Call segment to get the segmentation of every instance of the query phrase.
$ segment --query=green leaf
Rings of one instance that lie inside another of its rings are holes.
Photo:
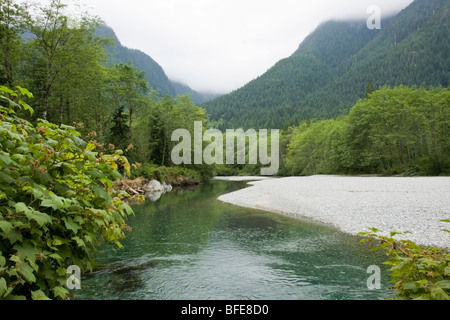
[[[450,290],[450,280],[442,280],[437,282],[436,281],[436,285],[444,289],[449,290]]]
[[[406,290],[416,291],[417,289],[417,284],[414,282],[404,282],[406,283],[402,283],[402,287]]]
[[[8,289],[6,280],[4,278],[0,278],[0,299],[7,290]]]
[[[393,237],[397,235],[402,235],[402,233],[400,232],[390,232],[390,237]]]
[[[53,236],[53,240],[52,240],[50,245],[49,242],[47,242],[48,245],[59,246],[63,245],[68,243],[68,240],[57,236]]]
[[[29,111],[31,116],[33,116],[34,112],[33,108],[32,108],[25,102],[23,100],[19,100],[19,105],[21,105],[22,106],[24,110]]]
[[[7,166],[10,165],[12,161],[9,155],[4,153],[2,154],[0,154],[0,161],[1,161],[4,163],[2,164]]]
[[[112,170],[110,173],[114,179],[121,179],[123,178],[122,174],[118,171],[116,170]]]
[[[6,234],[8,234],[14,229],[12,224],[10,222],[6,221],[0,221],[0,229]]]
[[[19,202],[15,204],[14,207],[16,211],[16,213],[24,213],[26,214],[30,213],[30,210],[25,203],[21,202]]]
[[[48,214],[33,210],[31,210],[26,214],[28,218],[28,219],[33,220],[37,222],[39,226],[43,227],[46,224],[50,224],[52,223],[52,219],[51,218]]]
[[[445,292],[442,288],[437,287],[433,287],[431,290],[431,298],[434,300],[450,300],[450,296],[446,293]]]
[[[45,207],[52,207],[50,208],[56,209],[56,204],[53,203],[52,199],[43,199],[41,202],[40,206]]]
[[[7,234],[7,239],[13,244],[17,242],[21,242],[23,237],[21,232],[15,230]]]
[[[8,175],[3,172],[0,172],[0,183],[3,182],[10,185],[14,184],[15,180],[16,179],[14,179]]]
[[[25,259],[30,259],[31,261],[35,260],[37,255],[39,254],[40,250],[37,248],[35,246],[30,240],[25,240],[21,245],[17,244],[13,247],[17,252],[19,255],[20,259],[24,260]]]
[[[0,87],[0,91],[10,94],[11,96],[15,96],[16,98],[17,94],[14,90],[8,88],[8,87],[1,85]]]
[[[431,295],[428,293],[414,293],[410,295],[410,298],[414,300],[427,300],[425,301],[431,300]]]
[[[61,256],[55,253],[48,255],[50,257],[58,261],[59,262],[61,262],[63,259]]]
[[[33,272],[34,272],[33,268],[28,264],[23,262],[19,264],[18,269],[19,274],[28,282],[32,283],[36,282],[36,278]]]
[[[42,290],[38,290],[36,291],[32,291],[31,294],[33,300],[50,300],[52,299],[48,298]]]
[[[91,189],[96,196],[105,201],[107,206],[109,206],[111,203],[111,199],[108,193],[99,186],[95,184],[91,186]]]
[[[133,209],[127,204],[126,203],[122,203],[120,206],[121,210],[122,210],[128,215],[133,215],[134,213]]]
[[[89,235],[85,235],[84,238],[85,242],[89,243],[93,243],[95,242],[95,238],[92,236],[88,234]]]
[[[422,281],[421,279],[418,283],[420,288],[422,288],[422,289],[427,287],[429,283],[427,279],[423,279]]]
[[[105,176],[105,175],[102,171],[95,169],[93,169],[87,172],[87,174],[91,177],[95,179],[104,178]]]
[[[2,254],[0,251],[0,268],[5,266],[6,264],[6,259]]]
[[[444,275],[446,276],[450,276],[450,266],[447,266],[444,270]]]
[[[59,210],[64,208],[64,203],[61,199],[61,198],[57,196],[53,193],[51,191],[50,196],[50,198],[47,198],[42,200],[40,205],[44,207],[50,207],[54,209],[55,210]]]
[[[65,299],[69,292],[68,290],[60,286],[53,288],[54,293],[55,297],[59,297],[63,299]]]
[[[16,87],[20,92],[23,95],[28,97],[29,98],[33,98],[33,94],[29,92],[29,90],[25,88],[23,88],[20,86],[16,86]]]
[[[76,241],[78,246],[80,247],[84,247],[86,246],[84,241],[81,238],[77,237],[73,237],[72,240]]]
[[[15,154],[10,158],[15,161],[17,162],[15,163],[24,164],[25,164],[27,160],[27,159],[24,155],[20,154]]]
[[[73,231],[76,235],[81,228],[82,230],[82,228],[79,224],[75,223],[71,217],[65,218],[67,217],[62,218],[63,222],[64,221],[66,228],[72,231]]]
[[[76,213],[81,212],[83,211],[83,207],[79,205],[70,205],[68,208],[68,212],[71,212]]]
[[[34,185],[30,190],[31,194],[35,197],[33,198],[40,199],[44,194],[44,190],[41,186],[37,185]]]

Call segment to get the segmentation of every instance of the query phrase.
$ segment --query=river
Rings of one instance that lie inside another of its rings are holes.
[[[158,201],[133,206],[135,214],[126,221],[133,229],[122,242],[123,248],[115,251],[108,248],[102,248],[103,252],[96,257],[97,267],[94,272],[84,275],[81,281],[82,289],[76,291],[76,299],[85,300],[317,300],[372,300],[394,296],[388,288],[389,276],[383,262],[387,259],[382,251],[371,251],[369,243],[360,243],[360,238],[346,234],[328,226],[296,219],[273,213],[238,207],[218,201],[217,196],[246,187],[246,182],[212,181],[194,188],[177,190],[162,196]],[[369,290],[367,282],[372,273],[368,273],[368,268],[375,265],[381,268],[381,289]]]

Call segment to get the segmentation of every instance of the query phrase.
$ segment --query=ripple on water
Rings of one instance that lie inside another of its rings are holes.
[[[214,199],[225,190],[229,191],[229,182],[216,181],[213,188],[204,187],[151,204],[135,208],[135,216],[129,222],[134,231],[123,243],[125,248],[114,253],[109,253],[98,259],[103,266],[91,274],[82,278],[82,286],[86,287],[77,294],[80,299],[199,300],[232,300],[241,299],[288,300],[297,299],[312,300],[335,299],[376,299],[387,294],[385,289],[378,292],[370,292],[366,285],[367,275],[366,270],[369,265],[377,264],[381,266],[383,259],[371,253],[368,247],[359,243],[359,239],[345,235],[329,227],[297,220],[275,214],[226,205]],[[385,284],[389,281],[383,278]]]

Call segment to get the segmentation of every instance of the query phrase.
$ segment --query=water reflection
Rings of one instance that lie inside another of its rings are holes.
[[[294,219],[271,213],[237,207],[216,200],[219,195],[245,187],[245,182],[213,181],[192,190],[181,192],[173,191],[156,201],[134,207],[135,215],[128,221],[133,230],[123,242],[124,248],[116,252],[107,249],[98,259],[101,266],[98,270],[82,279],[83,290],[78,295],[78,299],[225,299],[375,299],[392,295],[387,289],[388,278],[385,272],[382,278],[383,290],[369,291],[366,285],[368,267],[375,264],[383,268],[384,255],[379,252],[371,252],[367,244],[361,244],[358,238],[343,234],[330,227]]]

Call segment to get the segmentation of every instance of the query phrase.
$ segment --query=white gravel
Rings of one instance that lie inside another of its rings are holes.
[[[444,219],[450,219],[450,177],[365,177],[343,176],[311,176],[309,177],[292,177],[276,179],[268,179],[250,182],[252,186],[218,197],[221,201],[240,206],[275,212],[298,218],[304,218],[334,226],[344,232],[355,235],[372,227],[382,230],[386,235],[390,232],[411,232],[410,234],[396,235],[396,239],[411,240],[420,245],[446,248],[450,248],[450,234],[441,230],[450,228],[450,223],[440,221]],[[246,177],[249,181],[252,177]]]

